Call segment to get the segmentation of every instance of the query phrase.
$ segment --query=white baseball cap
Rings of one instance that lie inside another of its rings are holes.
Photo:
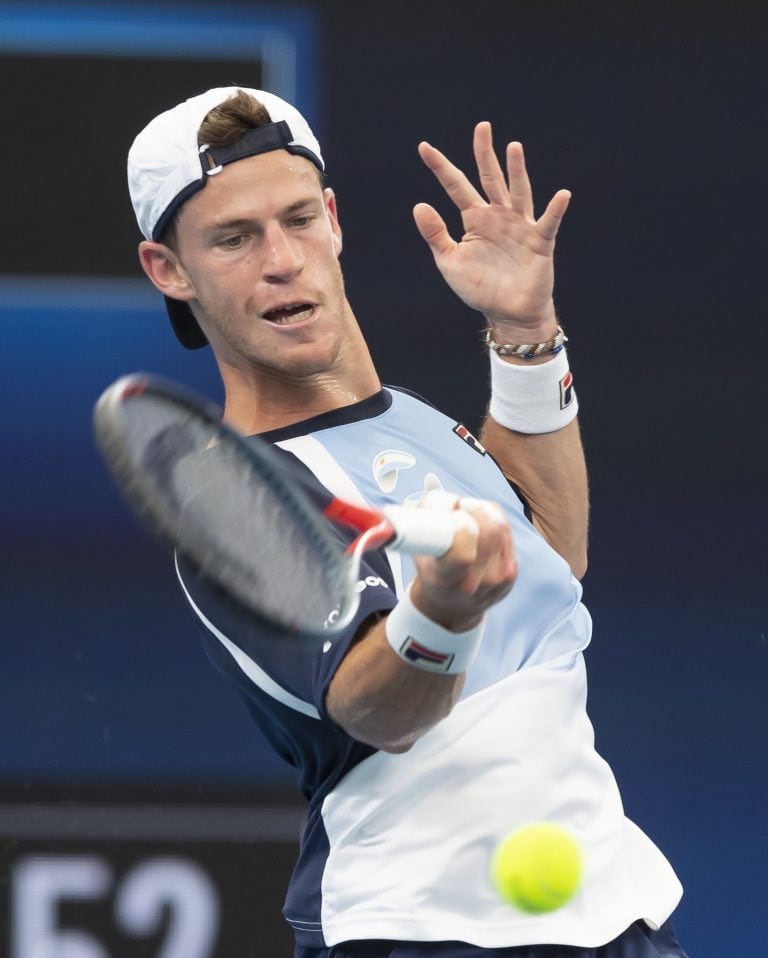
[[[217,174],[224,165],[251,156],[280,149],[306,157],[322,172],[324,165],[319,145],[306,120],[291,104],[269,92],[241,87],[220,87],[193,97],[158,115],[138,134],[129,151],[127,168],[130,196],[140,230],[146,239],[159,241],[167,227],[184,202],[205,186],[209,176]],[[271,122],[248,130],[234,143],[221,148],[198,144],[198,130],[209,112],[240,91],[251,95],[267,109]],[[176,336],[187,348],[198,348],[207,344],[207,340],[192,314],[187,303],[166,297],[166,305]]]

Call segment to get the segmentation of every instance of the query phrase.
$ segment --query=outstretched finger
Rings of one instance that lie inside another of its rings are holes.
[[[572,195],[570,191],[563,189],[557,192],[550,201],[545,211],[537,222],[537,226],[542,236],[547,240],[554,240],[558,232],[561,223],[570,202]]]
[[[427,142],[421,142],[418,147],[419,154],[425,164],[434,174],[450,198],[461,212],[475,205],[484,204],[484,200],[470,182],[464,173],[447,159],[443,153]]]
[[[491,124],[487,121],[481,121],[475,128],[473,140],[473,149],[481,185],[488,199],[492,203],[509,206],[510,200],[506,180],[493,146],[492,131]]]
[[[413,210],[413,215],[419,233],[429,246],[435,258],[448,253],[456,244],[449,234],[444,221],[433,207],[425,203],[418,203]]]
[[[508,144],[506,154],[508,178],[509,182],[509,195],[511,206],[516,212],[528,217],[533,217],[533,200],[532,189],[525,162],[523,147],[520,142],[515,141]]]

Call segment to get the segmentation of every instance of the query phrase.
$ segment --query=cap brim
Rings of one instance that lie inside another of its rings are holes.
[[[187,349],[198,349],[208,345],[207,339],[193,315],[187,302],[175,299],[164,297],[167,311],[175,334],[180,343]]]

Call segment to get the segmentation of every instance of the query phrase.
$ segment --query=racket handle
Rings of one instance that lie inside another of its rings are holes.
[[[469,513],[461,509],[455,510],[449,512],[400,506],[387,506],[382,511],[395,531],[395,538],[389,543],[389,547],[407,554],[441,556],[449,550],[458,531],[463,529],[477,535],[478,531],[478,524]]]

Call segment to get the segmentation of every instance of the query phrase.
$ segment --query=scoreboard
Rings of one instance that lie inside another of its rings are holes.
[[[287,958],[292,952],[292,935],[280,912],[294,861],[304,813],[301,806],[263,803],[246,803],[57,802],[5,803],[0,808],[0,958],[231,958]]]

